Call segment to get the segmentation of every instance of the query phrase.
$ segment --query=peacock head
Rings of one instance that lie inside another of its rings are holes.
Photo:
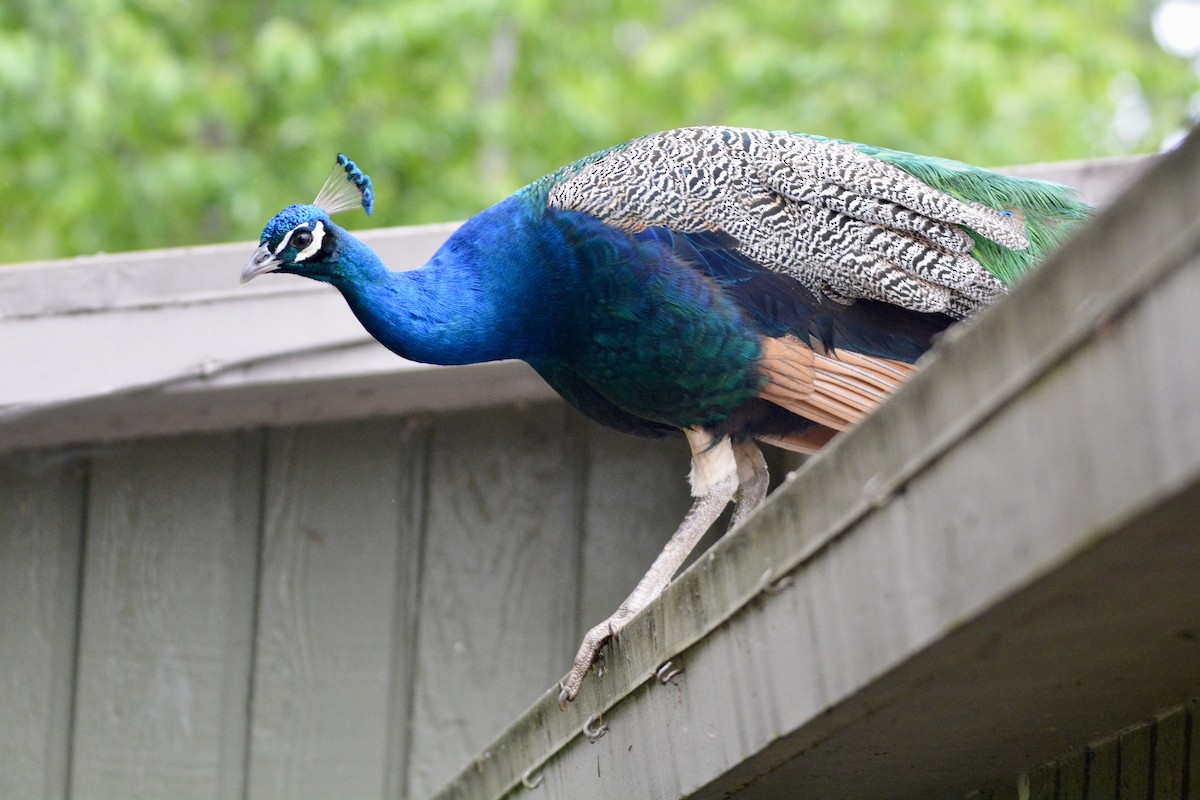
[[[288,206],[269,221],[260,236],[260,245],[242,273],[240,282],[245,283],[257,276],[269,272],[291,273],[320,280],[332,279],[339,251],[339,236],[349,236],[331,221],[329,215],[361,205],[369,216],[373,208],[373,192],[370,178],[343,154],[337,156],[337,165],[312,204],[299,204]]]

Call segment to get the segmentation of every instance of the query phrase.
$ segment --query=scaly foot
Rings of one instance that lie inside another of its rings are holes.
[[[560,684],[558,703],[560,710],[565,709],[566,704],[576,697],[587,673],[600,656],[603,647],[607,641],[618,639],[620,631],[636,613],[638,609],[629,609],[624,603],[610,618],[592,628],[584,637],[569,673]]]
[[[617,635],[636,614],[645,608],[663,591],[697,543],[733,497],[739,486],[737,461],[730,440],[724,437],[715,440],[705,431],[693,428],[685,431],[692,451],[693,463],[691,478],[694,502],[680,526],[630,595],[612,616],[589,631],[584,638],[570,671],[560,685],[558,700],[560,709],[576,697],[585,677],[605,642]],[[761,499],[755,490],[751,503]]]

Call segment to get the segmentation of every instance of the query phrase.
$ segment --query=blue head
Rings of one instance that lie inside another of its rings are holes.
[[[290,273],[329,282],[336,277],[345,243],[352,237],[329,220],[331,214],[361,205],[369,216],[373,208],[373,192],[370,178],[345,156],[339,153],[336,167],[312,204],[296,204],[287,207],[270,220],[261,234],[259,247],[241,275],[242,284],[266,272]]]

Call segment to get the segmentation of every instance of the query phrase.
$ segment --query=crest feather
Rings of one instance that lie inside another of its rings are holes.
[[[343,154],[338,154],[336,165],[319,192],[313,204],[331,215],[341,211],[351,209],[361,204],[368,215],[372,214],[374,197],[370,178],[359,169],[357,165]]]

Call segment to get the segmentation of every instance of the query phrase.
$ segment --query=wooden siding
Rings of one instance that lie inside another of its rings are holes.
[[[25,458],[18,462],[0,465],[0,608],[0,796],[36,800],[56,800],[66,797],[71,761],[70,745],[77,652],[77,622],[86,484],[83,467],[71,457]]]
[[[558,402],[518,408],[135,440],[91,448],[11,454],[0,461],[0,797],[8,798],[388,798],[429,796],[565,672],[581,630],[617,605],[687,508],[685,444],[636,440],[597,428]]]
[[[1200,704],[1192,702],[1170,710],[1058,758],[1010,781],[970,793],[965,800],[1195,800],[1200,797]]]

